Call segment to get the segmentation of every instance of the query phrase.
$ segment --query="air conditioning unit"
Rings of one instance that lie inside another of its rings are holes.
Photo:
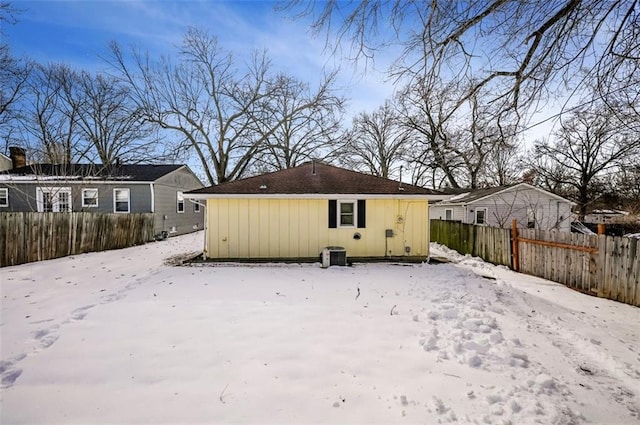
[[[344,247],[334,246],[328,246],[323,249],[321,256],[322,263],[322,267],[325,268],[335,265],[342,266],[347,266],[347,259],[346,250]]]

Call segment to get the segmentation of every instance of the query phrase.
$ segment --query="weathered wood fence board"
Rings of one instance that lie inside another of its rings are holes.
[[[597,295],[597,262],[599,249],[598,236],[553,231],[553,232],[530,229],[518,229],[520,266],[518,271],[560,283],[586,293]]]
[[[128,247],[153,240],[154,214],[102,214],[79,212],[61,213],[10,212],[0,214],[0,267],[56,258],[81,253]]]
[[[517,241],[518,271],[560,283],[579,291],[633,305],[640,306],[640,241],[636,239],[601,235],[584,235],[575,233],[529,229],[517,229]],[[494,228],[464,224],[452,221],[431,220],[431,233],[432,241],[442,244],[463,254],[478,256],[491,263],[507,265],[513,268],[511,261],[513,250],[511,229]]]

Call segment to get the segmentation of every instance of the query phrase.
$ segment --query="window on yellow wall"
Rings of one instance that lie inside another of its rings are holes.
[[[351,201],[346,202],[340,202],[340,214],[339,225],[342,227],[353,227],[355,222],[355,202]]]
[[[337,200],[328,200],[328,218],[329,228],[348,227],[366,228],[366,200],[361,200],[356,201],[350,200],[339,201]]]

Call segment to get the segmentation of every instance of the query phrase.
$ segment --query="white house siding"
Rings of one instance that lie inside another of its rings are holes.
[[[462,206],[447,206],[431,205],[429,210],[431,219],[437,219],[446,220],[446,210],[451,208],[452,212],[452,220],[465,222],[464,207]]]
[[[494,194],[466,205],[461,204],[455,205],[435,205],[431,206],[430,214],[432,218],[445,218],[445,209],[453,208],[454,218],[468,224],[474,224],[477,209],[486,209],[486,225],[494,227],[510,227],[513,219],[517,219],[519,228],[527,227],[529,219],[529,209],[535,220],[535,228],[543,230],[556,229],[563,231],[570,231],[570,219],[571,203],[536,189],[520,186],[516,186],[502,192]]]

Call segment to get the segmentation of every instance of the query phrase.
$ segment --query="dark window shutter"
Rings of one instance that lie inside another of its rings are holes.
[[[357,227],[360,228],[365,228],[366,226],[366,200],[358,200],[357,203]]]
[[[337,200],[329,200],[328,203],[328,218],[329,228],[337,228]]]

